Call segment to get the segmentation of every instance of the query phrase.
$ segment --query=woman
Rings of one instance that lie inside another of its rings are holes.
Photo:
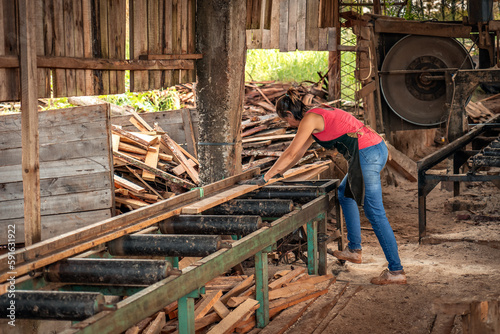
[[[372,279],[371,284],[406,284],[406,275],[400,262],[396,240],[392,229],[386,216],[383,204],[380,173],[386,162],[388,153],[386,145],[380,136],[350,114],[339,109],[331,109],[313,108],[307,111],[296,90],[292,88],[276,102],[276,110],[279,116],[288,122],[291,127],[298,127],[297,132],[292,142],[268,172],[260,178],[263,183],[293,167],[302,157],[311,144],[315,141],[327,149],[336,148],[349,162],[348,172],[340,184],[338,191],[340,203],[346,220],[348,247],[342,251],[334,251],[334,256],[339,259],[361,264],[361,231],[358,205],[363,205],[364,211],[372,226],[389,264],[388,269],[384,270],[380,276]]]

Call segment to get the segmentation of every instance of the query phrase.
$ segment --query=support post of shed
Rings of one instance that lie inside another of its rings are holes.
[[[27,246],[35,243],[41,241],[40,186],[39,163],[38,107],[37,106],[37,65],[35,25],[35,1],[27,0],[19,0],[19,27],[21,94],[22,132],[22,169],[24,200],[24,219],[25,243]]]
[[[197,2],[196,29],[197,53],[203,54],[203,58],[197,61],[196,103],[199,115],[199,126],[198,159],[200,163],[200,183],[207,184],[223,179],[241,172],[241,137],[240,130],[243,107],[244,87],[244,72],[246,57],[246,33],[245,29],[246,15],[246,0],[204,0]]]

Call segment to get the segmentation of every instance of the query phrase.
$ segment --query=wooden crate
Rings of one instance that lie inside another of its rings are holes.
[[[89,106],[39,112],[41,222],[42,226],[42,239],[47,239],[111,217],[114,206],[113,166],[110,133],[110,119],[108,105]],[[21,157],[21,114],[0,116],[0,232],[0,244],[7,243],[7,225],[16,224],[16,243],[24,242],[24,226],[23,191]]]

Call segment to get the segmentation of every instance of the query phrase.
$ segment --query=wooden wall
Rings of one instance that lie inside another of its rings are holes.
[[[109,110],[106,105],[90,106],[47,111],[39,113],[40,163],[40,178],[42,239],[46,239],[87,225],[111,217],[114,206],[114,191],[110,134],[110,123]],[[16,243],[24,242],[24,220],[21,157],[21,114],[0,116],[0,230],[7,231],[7,225],[16,224]],[[0,244],[6,244],[7,233],[0,233]]]
[[[283,52],[299,50],[320,51],[337,51],[336,35],[337,31],[333,26],[333,2],[338,0],[262,0],[261,12],[253,15],[260,15],[259,28],[255,29],[255,25],[249,25],[256,20],[247,18],[247,49],[278,49]],[[269,27],[266,26],[268,21],[266,11],[271,10]],[[272,2],[271,8],[265,4],[270,1]]]
[[[195,33],[194,28],[195,0],[33,0],[36,4],[36,16],[32,19],[36,27],[36,33],[38,64],[38,97],[61,97],[116,94],[125,92],[125,70],[131,70],[131,91],[144,91],[168,87],[176,84],[195,81],[194,63],[197,56],[192,56],[195,50]],[[0,101],[18,101],[20,97],[19,68],[18,60],[19,52],[19,29],[17,0],[0,0]],[[130,34],[127,43],[127,9],[129,9]],[[129,44],[130,60],[127,59],[126,49]],[[110,60],[103,64],[102,60]]]

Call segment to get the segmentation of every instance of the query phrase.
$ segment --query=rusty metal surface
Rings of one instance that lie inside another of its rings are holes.
[[[427,126],[439,124],[446,120],[448,113],[446,91],[446,84],[443,76],[445,71],[439,71],[439,69],[471,69],[473,65],[471,59],[463,45],[453,38],[408,35],[399,41],[388,51],[381,68],[381,91],[393,112],[403,119],[413,124]]]

